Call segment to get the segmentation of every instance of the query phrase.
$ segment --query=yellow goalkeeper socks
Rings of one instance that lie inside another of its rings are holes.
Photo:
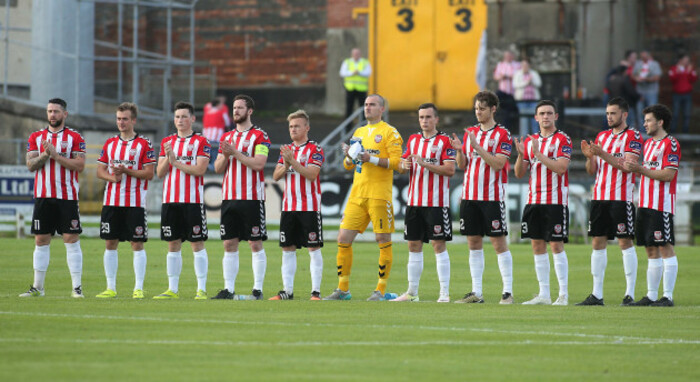
[[[379,277],[376,290],[379,290],[382,294],[386,293],[386,287],[387,281],[389,277],[392,265],[393,258],[392,243],[388,242],[389,243],[383,243],[379,245],[380,250],[379,261],[378,265],[379,269],[378,275]]]
[[[352,244],[338,243],[337,264],[337,273],[339,278],[338,289],[345,291],[349,291],[349,278],[351,271],[353,259],[353,253],[351,245]]]

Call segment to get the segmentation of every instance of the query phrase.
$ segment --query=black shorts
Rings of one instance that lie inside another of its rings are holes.
[[[565,205],[527,204],[524,209],[521,226],[521,237],[542,240],[549,242],[568,242],[569,214],[568,207]]]
[[[591,200],[590,214],[588,226],[588,237],[599,237],[606,236],[610,241],[616,237],[621,238],[633,238],[635,233],[634,231],[636,210],[632,202],[618,201],[603,201]]]
[[[320,211],[283,211],[281,214],[280,224],[279,243],[280,247],[296,246],[296,248],[323,247],[322,217]]]
[[[148,235],[147,221],[145,208],[141,207],[132,207],[104,206],[101,213],[100,230],[100,238],[106,240],[114,240],[136,242],[146,242]]]
[[[405,213],[405,218],[404,239],[410,241],[422,241],[427,243],[431,240],[437,240],[452,241],[452,224],[450,211],[448,207],[425,207],[407,206]]]
[[[221,210],[221,219],[220,232],[222,240],[237,239],[241,241],[263,241],[267,240],[267,235],[265,217],[265,202],[260,200],[223,200]]]
[[[205,210],[203,204],[189,203],[162,203],[161,220],[161,240],[168,241],[180,240],[193,242],[206,241],[208,237],[208,231]]]
[[[488,236],[492,237],[505,236],[508,234],[507,227],[505,203],[501,201],[482,201],[462,200],[460,206],[460,234],[470,236]]]
[[[51,198],[35,198],[31,230],[31,234],[78,234],[82,233],[82,228],[80,222],[79,204],[77,200],[66,200]]]
[[[639,208],[637,216],[637,245],[646,247],[655,246],[663,246],[667,244],[675,245],[674,224],[674,215],[670,213],[644,208]]]

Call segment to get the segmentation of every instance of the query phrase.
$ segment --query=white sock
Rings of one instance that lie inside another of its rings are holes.
[[[134,290],[142,290],[144,282],[146,270],[147,260],[146,250],[133,251],[133,266],[134,270],[135,278]]]
[[[667,299],[673,300],[673,292],[677,276],[678,269],[678,265],[677,256],[672,257],[663,259],[664,272],[663,273],[663,296],[669,298]]]
[[[110,250],[106,249],[103,257],[104,269],[106,277],[107,283],[107,289],[111,290],[116,291],[116,278],[118,267],[118,250]]]
[[[484,258],[483,249],[479,250],[469,250],[469,256],[470,272],[472,280],[472,291],[479,297],[483,296],[482,283],[484,267]]]
[[[43,246],[36,246],[33,255],[34,280],[33,287],[40,290],[44,290],[44,285],[46,274],[48,267],[50,259],[50,245]]]
[[[254,276],[254,285],[253,289],[262,291],[265,277],[266,267],[266,254],[264,249],[260,250],[262,251],[252,253],[252,265]]]
[[[549,257],[547,253],[543,253],[545,254],[534,255],[534,260],[536,273],[539,284],[540,291],[539,292],[539,297],[545,298],[551,298],[550,294],[549,279],[550,268]]]
[[[81,286],[82,267],[83,263],[82,253],[80,245],[80,241],[73,243],[65,243],[66,251],[66,259],[68,267],[70,272],[72,283],[73,289]]]
[[[500,272],[502,277],[503,287],[503,293],[512,293],[513,276],[512,261],[512,255],[510,251],[507,251],[497,255],[498,263]]]
[[[310,269],[311,277],[312,291],[320,292],[320,288],[322,279],[323,263],[323,259],[321,250],[317,248],[317,250],[309,252],[310,260]]]
[[[437,271],[440,288],[440,293],[443,294],[449,295],[449,288],[451,275],[450,266],[450,260],[449,255],[447,249],[444,252],[436,254],[436,261]]]
[[[297,264],[296,251],[283,251],[282,258],[281,272],[282,276],[284,290],[289,294],[293,294],[294,284],[294,280]]]
[[[419,284],[421,276],[424,266],[423,256],[423,252],[409,252],[407,267],[408,288],[407,292],[412,295],[418,295]]]
[[[568,260],[565,251],[553,254],[554,266],[558,281],[559,285],[559,295],[564,295],[568,296]]]
[[[604,280],[607,263],[607,249],[602,249],[600,250],[593,250],[591,256],[591,273],[593,277],[593,287],[592,294],[596,297],[602,300],[604,291],[603,290]]]
[[[176,252],[168,252],[167,257],[167,272],[169,284],[169,290],[177,294],[179,289],[178,290],[179,279],[182,269],[182,260],[181,251]]]
[[[235,283],[239,269],[239,252],[237,251],[235,252],[225,252],[222,262],[223,269],[224,287],[226,289],[233,294],[235,291]]]
[[[653,301],[656,301],[658,298],[658,292],[659,284],[661,280],[663,271],[663,260],[660,258],[656,259],[648,259],[647,282],[648,286],[648,290],[647,297]]]
[[[630,295],[634,300],[637,274],[638,266],[638,259],[635,247],[633,246],[627,249],[622,250],[622,254],[624,270],[626,281],[626,291],[625,295]]]
[[[206,287],[208,271],[208,256],[205,248],[201,250],[193,253],[194,257],[194,267],[197,280],[197,289],[201,290],[206,292]]]

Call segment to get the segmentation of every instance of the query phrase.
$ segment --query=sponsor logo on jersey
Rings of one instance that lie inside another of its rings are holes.
[[[188,156],[180,156],[176,158],[177,160],[182,161],[190,161],[194,160],[194,156],[190,156],[192,155]]]
[[[311,158],[316,161],[322,161],[323,159],[323,155],[319,153],[314,153]]]
[[[642,146],[640,142],[636,141],[631,141],[629,145],[629,148],[632,150],[638,151],[641,150]]]
[[[146,157],[149,159],[155,159],[155,154],[154,150],[149,150],[148,152],[147,150]]]
[[[272,145],[268,142],[264,142],[260,143],[260,144],[268,148],[268,150],[271,146]]]
[[[378,155],[382,152],[379,150],[373,149],[370,149],[366,150],[366,152],[372,155]]]
[[[86,149],[86,144],[85,142],[81,142],[80,144],[79,142],[79,149],[83,151],[87,150]]]
[[[203,152],[208,155],[209,155],[211,151],[211,147],[209,146],[204,146],[203,148]]]
[[[28,141],[27,146],[27,151],[31,151],[30,150],[31,145]]]
[[[563,146],[562,149],[562,153],[571,155],[570,154],[572,153],[572,147],[570,146]]]
[[[512,145],[507,142],[502,142],[501,145],[501,150],[507,152],[511,152],[512,150]]]
[[[678,163],[679,159],[678,155],[674,154],[669,154],[667,158],[668,161],[672,163]]]
[[[456,156],[456,150],[451,148],[450,148],[446,150],[446,155],[451,158],[452,158]]]
[[[113,165],[121,165],[132,166],[136,164],[136,161],[134,160],[126,160],[114,159],[109,162]]]

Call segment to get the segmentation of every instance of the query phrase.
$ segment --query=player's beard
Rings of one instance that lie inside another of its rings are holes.
[[[55,128],[61,126],[63,123],[63,119],[59,119],[52,121],[50,120],[48,121],[50,126]]]
[[[614,129],[620,126],[621,126],[623,120],[620,118],[619,120],[615,121],[614,120],[612,124],[609,124],[609,127]]]
[[[248,115],[238,116],[234,114],[233,116],[234,122],[234,123],[239,124],[247,121],[248,119]]]

